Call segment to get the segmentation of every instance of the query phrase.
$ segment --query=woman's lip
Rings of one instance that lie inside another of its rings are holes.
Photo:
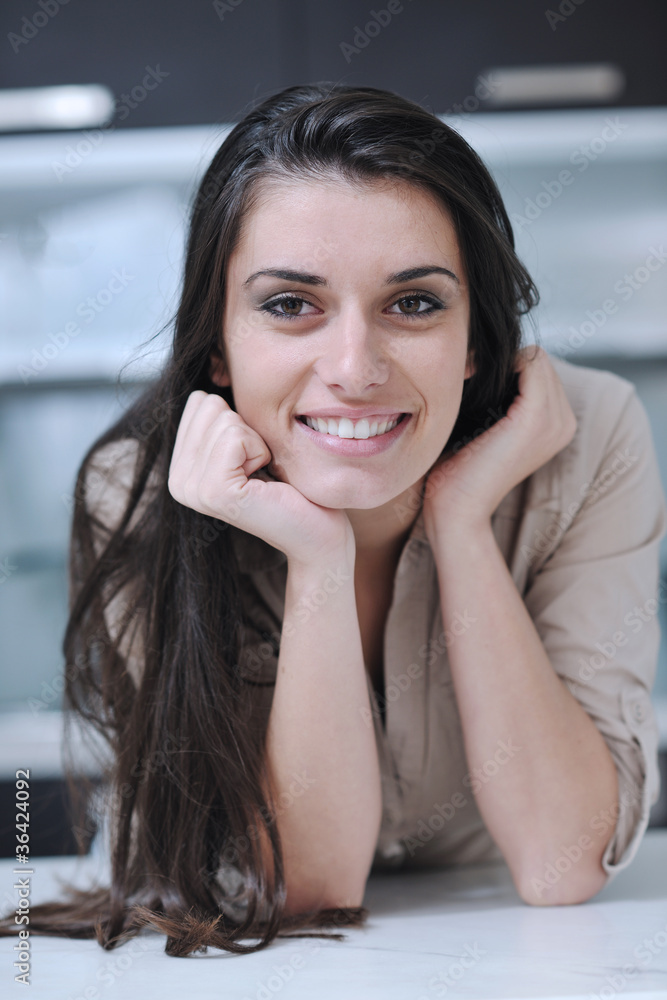
[[[340,438],[336,435],[325,434],[311,429],[302,419],[295,418],[296,423],[313,442],[324,450],[337,455],[366,458],[378,454],[389,448],[400,437],[411,418],[412,414],[406,414],[392,430],[381,435],[366,439],[346,438]]]
[[[392,420],[404,415],[405,411],[388,411],[390,410],[373,411],[369,409],[358,409],[360,410],[345,412],[330,410],[319,410],[311,411],[296,415],[300,418],[304,417],[339,420],[346,418],[354,422],[364,418],[370,421],[375,420],[379,422]]]

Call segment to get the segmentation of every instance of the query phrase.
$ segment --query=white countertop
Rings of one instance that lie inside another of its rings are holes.
[[[112,952],[105,952],[96,942],[30,937],[31,967],[29,993],[13,980],[13,940],[0,938],[0,963],[3,997],[28,996],[35,1000],[153,1000],[180,1000],[191,995],[199,1000],[272,1000],[276,997],[300,1000],[434,1000],[438,997],[495,998],[602,998],[667,1000],[667,830],[653,829],[648,830],[633,863],[591,900],[575,906],[532,907],[522,903],[503,863],[370,877],[364,902],[371,912],[366,928],[346,931],[342,942],[319,939],[277,939],[267,948],[251,955],[234,955],[218,950],[181,960],[164,955],[164,936],[149,932]],[[54,897],[56,875],[85,877],[96,871],[96,859],[36,859],[32,867],[31,903]],[[0,899],[3,910],[16,905],[12,859],[0,861]]]

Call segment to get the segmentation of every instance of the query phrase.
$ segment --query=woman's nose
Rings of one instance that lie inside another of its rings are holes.
[[[384,384],[389,376],[390,357],[382,342],[382,334],[367,321],[362,319],[356,313],[346,319],[341,318],[341,322],[332,324],[329,329],[325,349],[319,358],[316,367],[321,380],[331,387],[341,389],[351,395],[358,395],[366,389]]]

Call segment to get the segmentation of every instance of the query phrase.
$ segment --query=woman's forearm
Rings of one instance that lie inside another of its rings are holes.
[[[380,774],[374,730],[366,725],[364,709],[370,708],[355,597],[353,560],[343,555],[311,566],[288,565],[284,620],[274,696],[267,731],[267,756],[274,790],[279,805],[277,823],[282,842],[287,890],[287,912],[300,912],[313,908],[361,905],[380,827],[382,806]]]
[[[610,810],[616,815],[618,790],[615,764],[598,728],[554,670],[499,549],[490,524],[472,530],[451,530],[434,544],[444,621],[449,620],[455,610],[464,610],[470,627],[450,646],[448,653],[471,776],[479,776],[473,789],[483,819],[505,857],[524,901],[539,904],[583,901],[599,890],[607,879],[600,861],[614,828],[602,839],[593,835],[590,821],[596,814]],[[545,890],[545,872],[561,858],[565,849],[578,859],[558,881]],[[588,836],[587,849],[576,851],[581,836]]]

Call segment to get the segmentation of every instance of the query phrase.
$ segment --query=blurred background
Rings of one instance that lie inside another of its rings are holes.
[[[222,139],[253,102],[286,86],[322,80],[387,88],[416,101],[458,129],[479,152],[500,185],[515,231],[518,249],[543,295],[534,319],[542,346],[572,362],[614,371],[633,381],[651,419],[662,475],[667,489],[667,75],[664,70],[667,7],[658,0],[573,0],[455,3],[444,0],[379,0],[374,8],[356,0],[4,0],[0,12],[0,801],[0,854],[14,854],[12,797],[16,768],[31,768],[32,854],[72,853],[76,847],[66,815],[61,763],[62,640],[67,614],[66,557],[75,475],[84,451],[158,371],[169,341],[168,325],[178,297],[188,204],[195,185]],[[661,729],[662,796],[651,813],[651,825],[667,825],[667,613],[660,603],[663,640],[653,698]],[[667,578],[667,540],[663,544],[662,575]]]

